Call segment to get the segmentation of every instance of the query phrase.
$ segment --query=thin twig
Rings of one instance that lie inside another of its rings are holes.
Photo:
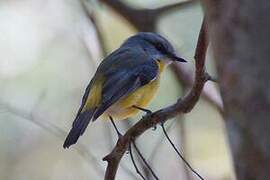
[[[143,174],[145,174],[145,178],[147,179],[151,179],[152,176],[151,173],[147,167],[143,164],[142,160],[137,161],[139,162],[141,167],[142,167]],[[125,121],[123,121],[123,125],[125,125],[125,128],[128,129],[132,126],[132,122],[131,124],[130,119],[129,119]]]
[[[186,152],[187,152],[186,148],[187,144],[186,130],[185,123],[185,119],[183,116],[180,120],[180,117],[177,122],[177,126],[179,126],[179,132],[178,130],[179,135],[178,137],[182,140],[178,140],[180,141],[180,144],[182,148],[182,155],[185,157],[187,157]],[[190,173],[190,172],[187,166],[184,165],[184,169],[186,180],[192,180]],[[169,131],[165,129],[168,134],[169,132]]]
[[[163,142],[164,138],[164,136],[162,133],[160,137],[159,136],[159,141],[157,142],[153,148],[153,152],[152,150],[150,157],[148,159],[150,163],[154,161],[152,160],[154,160],[156,155],[157,155],[159,148],[157,147],[160,147],[164,141]],[[166,131],[170,132],[173,126],[175,121],[173,123],[172,121],[166,129]]]
[[[160,180],[159,179],[156,174],[155,174],[153,170],[146,160],[143,156],[136,144],[137,143],[133,142],[132,143],[136,151],[143,162],[149,170],[153,176],[156,180]]]
[[[144,178],[142,174],[139,170],[137,166],[133,157],[132,151],[132,147],[130,144],[129,151],[131,152],[130,154],[133,165],[135,167],[136,171],[140,176]],[[114,129],[116,132],[118,136],[118,138],[121,138],[122,136],[121,132],[119,131],[112,117],[110,115],[109,118],[111,122],[113,125]],[[133,175],[133,173],[132,173],[124,166],[121,167],[124,168],[124,169],[129,171],[126,171],[130,173],[129,174]],[[141,158],[143,158],[142,156]]]
[[[142,174],[137,166],[133,156],[132,147],[132,143],[130,143],[129,146],[129,151],[132,162],[134,167],[136,171],[143,180],[147,180],[146,179]]]
[[[186,143],[185,142],[186,137],[185,134],[184,129],[185,131],[183,117],[184,116],[180,116],[177,120],[172,122],[166,127],[165,128],[166,132],[169,133],[172,129],[172,128],[175,124],[176,121],[179,126],[180,126],[180,136],[182,141],[181,142],[183,148],[184,148]],[[164,141],[163,141],[165,137],[162,133],[162,136],[160,137],[158,142],[156,143],[150,156],[148,159],[151,165],[155,157],[157,154],[159,148],[157,147],[160,147]],[[189,176],[189,172],[187,167],[185,165],[184,169],[186,176],[187,179],[190,180]],[[182,154],[184,154],[185,151],[184,150]]]
[[[164,127],[164,125],[162,122],[161,126],[164,133],[164,134],[171,145],[177,154],[182,160],[191,171],[199,177],[199,179],[204,180],[204,178],[198,173],[197,172],[185,159],[178,150],[175,146],[171,139],[169,137]]]

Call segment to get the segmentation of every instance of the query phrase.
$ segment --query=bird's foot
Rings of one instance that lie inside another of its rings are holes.
[[[152,129],[154,132],[157,128],[157,125],[156,125],[152,127]]]
[[[147,114],[143,116],[143,118],[149,116],[151,116],[153,113],[151,110],[139,107],[140,106],[133,105],[132,107],[140,110],[145,112]],[[155,125],[152,130],[155,131],[157,128],[157,126]]]
[[[139,107],[140,106],[133,105],[132,107],[140,110],[145,112],[146,113],[146,117],[147,116],[152,114],[152,111],[151,110]]]

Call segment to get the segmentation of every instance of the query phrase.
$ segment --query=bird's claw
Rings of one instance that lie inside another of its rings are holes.
[[[140,110],[145,112],[147,116],[152,114],[152,111],[151,110],[139,107],[140,106],[133,105],[132,107]]]

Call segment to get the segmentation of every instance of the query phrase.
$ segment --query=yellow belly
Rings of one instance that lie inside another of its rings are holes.
[[[128,118],[133,116],[139,112],[139,110],[131,106],[135,105],[139,107],[145,108],[147,106],[154,96],[159,86],[159,77],[157,77],[157,78],[148,84],[138,89],[131,94],[121,99],[111,106],[104,114],[112,116],[114,119],[118,119],[120,120]]]

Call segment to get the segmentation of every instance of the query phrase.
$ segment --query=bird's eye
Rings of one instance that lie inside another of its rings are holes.
[[[163,51],[164,49],[163,45],[159,43],[156,45],[156,49],[160,51]]]

